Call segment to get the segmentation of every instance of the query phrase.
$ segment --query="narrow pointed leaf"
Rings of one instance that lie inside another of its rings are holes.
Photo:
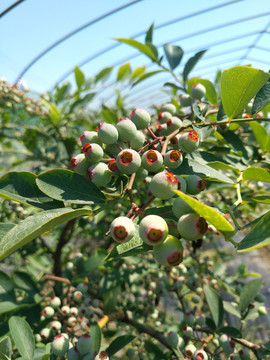
[[[98,324],[96,323],[92,324],[91,323],[90,331],[90,335],[92,339],[93,343],[93,347],[92,351],[96,353],[98,353],[100,349],[101,343],[101,330]]]
[[[244,252],[248,251],[265,246],[270,244],[270,211],[268,211],[256,224],[253,228],[242,240],[240,244],[237,249],[238,252]]]
[[[28,360],[32,360],[34,356],[35,342],[33,333],[27,321],[22,318],[18,316],[12,316],[9,321],[9,328],[13,339],[15,344],[16,345],[21,356]]]
[[[240,303],[240,308],[241,312],[244,312],[249,305],[254,299],[256,295],[257,295],[261,287],[263,280],[262,278],[260,278],[252,280],[245,284],[241,291],[240,296],[240,300],[239,305]]]
[[[39,208],[45,210],[62,207],[63,203],[55,200],[51,198],[46,195],[40,190],[36,184],[36,175],[30,172],[11,172],[4,175],[0,178],[0,196],[12,200],[17,201],[21,203]]]
[[[139,78],[140,77],[145,73],[146,68],[145,66],[141,66],[136,68],[135,68],[130,77],[130,82],[131,82],[135,79]]]
[[[75,78],[77,86],[80,89],[81,88],[85,81],[85,77],[83,73],[77,65],[74,69]]]
[[[212,104],[217,105],[218,103],[218,95],[216,91],[216,89],[214,85],[210,80],[198,78],[192,78],[188,80],[188,92],[190,93],[192,86],[195,84],[201,83],[204,86],[206,90],[206,97]]]
[[[185,65],[183,73],[183,79],[185,83],[189,74],[207,50],[202,50],[194,55],[194,56],[189,59]]]
[[[263,85],[267,82],[270,77],[270,74],[265,72],[261,70],[255,69],[248,66],[237,66],[224,71],[223,72],[221,78],[221,82],[220,86],[221,90],[221,97],[224,110],[228,118],[233,118],[241,112],[241,111],[247,104],[257,93]]]
[[[1,355],[5,355],[7,358],[11,359],[12,353],[12,346],[10,338],[7,336],[3,338],[2,338],[0,342],[0,353]]]
[[[252,115],[254,115],[258,112],[268,104],[270,100],[270,80],[268,80],[258,92],[255,97],[252,108]]]
[[[140,51],[142,53],[149,57],[149,58],[155,62],[159,62],[157,58],[151,49],[146,45],[133,39],[125,38],[115,38],[115,40],[120,41],[118,42],[124,43],[133,47]]]
[[[218,328],[222,325],[223,321],[224,313],[223,303],[221,298],[219,294],[216,290],[211,287],[207,285],[204,286],[204,291],[206,298],[208,304],[214,321],[217,328]]]
[[[152,23],[148,30],[146,34],[145,41],[145,43],[152,43],[153,38],[154,24],[155,23]]]
[[[212,208],[205,204],[187,195],[180,191],[176,190],[174,192],[181,198],[198,214],[204,218],[217,229],[221,231],[234,231],[233,227],[232,226],[222,215]]]
[[[242,175],[243,179],[248,180],[254,180],[259,181],[266,182],[270,183],[270,171],[266,169],[257,167],[248,167],[243,173]]]
[[[92,211],[85,208],[73,210],[72,208],[60,208],[62,209],[57,209],[40,212],[25,219],[20,222],[15,226],[0,239],[0,260],[5,258],[20,248],[39,236],[45,232],[50,230],[59,225],[70,220],[78,217],[87,215],[91,215]]]
[[[106,81],[106,80],[110,75],[113,69],[113,66],[109,67],[107,67],[101,70],[95,77],[95,83],[97,83],[99,81],[103,82],[102,83]]]
[[[53,169],[55,170],[50,170],[39,175],[36,181],[38,188],[44,193],[48,196],[54,199],[68,202],[76,204],[100,204],[104,203],[106,199],[102,192],[98,188],[97,186],[82,176],[77,174],[72,171],[63,169]]]
[[[163,46],[165,53],[167,59],[171,69],[174,70],[180,63],[183,56],[184,52],[181,47],[169,44],[170,43],[168,43]]]
[[[124,64],[121,66],[120,67],[117,74],[117,81],[122,81],[126,79],[129,75],[131,73],[131,69],[129,61],[128,63]]]
[[[259,123],[255,121],[253,121],[249,124],[261,149],[263,152],[267,150],[270,150],[270,136],[268,136],[267,132],[264,126],[263,126]]]
[[[114,340],[112,342],[106,350],[106,353],[107,351],[109,358],[123,348],[135,338],[135,336],[131,335],[123,335],[118,337]]]

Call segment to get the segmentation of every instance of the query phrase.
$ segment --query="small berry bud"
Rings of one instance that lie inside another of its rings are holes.
[[[145,136],[141,131],[137,131],[133,138],[130,140],[130,144],[132,148],[132,149],[137,150],[141,148],[144,144],[145,140]]]
[[[110,227],[110,233],[113,239],[118,242],[124,242],[128,241],[134,237],[135,233],[135,226],[132,220],[124,216],[120,216],[113,220]]]
[[[119,171],[125,174],[129,175],[136,172],[140,167],[141,165],[141,159],[139,154],[134,150],[130,149],[126,149],[126,150],[121,151],[117,156],[116,160]]]
[[[73,298],[76,302],[81,303],[83,299],[83,295],[81,291],[76,290],[75,292],[74,290],[73,297]]]
[[[196,351],[198,349],[192,344],[190,344],[185,347],[185,352],[187,357],[191,358]]]
[[[61,299],[58,297],[57,296],[53,297],[50,301],[50,305],[55,309],[56,309],[61,306]]]
[[[206,90],[204,86],[202,84],[198,83],[199,84],[194,84],[191,89],[191,90],[190,94],[193,99],[202,100],[200,99],[206,95]]]
[[[161,168],[163,164],[163,158],[161,154],[161,153],[156,150],[147,150],[142,156],[142,164],[144,168],[150,172],[158,172]]]
[[[169,199],[175,195],[172,191],[173,190],[177,190],[178,186],[178,180],[176,176],[170,172],[168,171],[163,171],[165,172],[160,172],[154,175],[152,179],[150,184],[149,189],[153,195],[160,199],[165,200]]]
[[[182,154],[177,150],[171,150],[167,152],[164,157],[164,165],[170,168],[171,169],[175,169],[179,167],[182,163],[183,159]]]
[[[182,94],[179,98],[180,102],[180,105],[183,107],[191,106],[193,102],[193,101],[192,97],[188,94]]]
[[[194,213],[189,213],[191,214],[186,214],[181,216],[178,221],[177,227],[179,232],[184,239],[187,240],[196,240],[202,237],[206,232],[208,227],[207,223],[204,218]]]
[[[196,175],[190,175],[185,178],[187,186],[187,191],[189,194],[196,195],[198,194],[205,189],[206,185],[206,182]]]
[[[179,336],[176,332],[172,331],[170,331],[167,335],[166,339],[167,339],[168,344],[173,348],[177,348],[179,343]]]
[[[190,131],[180,135],[178,142],[178,147],[184,151],[188,153],[190,153],[196,150],[199,146],[199,138],[198,134],[194,131]]]
[[[51,330],[56,331],[57,331],[61,330],[62,326],[62,324],[58,321],[53,321],[50,325]]]
[[[48,339],[49,338],[51,334],[51,330],[49,328],[45,328],[40,331],[40,335],[43,341]]]
[[[161,112],[168,112],[173,115],[175,114],[177,110],[176,109],[175,105],[170,103],[166,104],[164,104],[161,108]]]
[[[161,124],[165,124],[167,121],[168,120],[172,117],[172,114],[170,112],[164,111],[166,112],[160,112],[158,115],[158,119]]]
[[[50,318],[53,317],[55,312],[53,308],[50,306],[46,306],[42,311],[42,316],[43,314],[46,318]]]
[[[110,144],[114,144],[118,139],[118,132],[115,126],[112,125],[105,122],[101,122],[98,128],[98,137],[101,142],[108,145]]]
[[[76,325],[77,324],[77,320],[76,317],[72,316],[67,319],[67,324],[72,327]]]
[[[119,139],[125,142],[131,141],[137,133],[137,129],[134,123],[130,119],[126,118],[127,119],[120,119],[118,123],[116,124],[116,128],[119,134]]]
[[[98,136],[97,132],[93,131],[84,131],[84,134],[80,136],[80,140],[83,147],[85,143],[96,143],[100,145],[101,145],[101,143],[98,137]]]
[[[85,175],[86,172],[89,166],[89,163],[85,157],[85,155],[84,154],[80,154],[76,156],[71,158],[70,163],[70,168],[80,175]]]
[[[66,316],[69,315],[70,311],[70,307],[66,305],[64,306],[62,306],[61,310],[62,314]]]
[[[183,258],[183,247],[180,240],[173,236],[169,235],[168,235],[166,239],[158,245],[154,246],[153,251],[153,255],[155,259],[159,264],[167,266],[175,266],[182,262]]]
[[[94,143],[90,144],[91,143],[85,143],[81,150],[84,154],[86,159],[91,163],[97,163],[102,159],[104,154],[103,151],[103,150],[100,145]]]
[[[177,117],[174,116],[172,117],[166,121],[167,127],[167,135],[171,134],[173,132],[178,129],[182,127],[183,125],[182,121]]]
[[[130,118],[133,123],[134,123],[138,130],[145,129],[150,126],[151,118],[149,114],[146,110],[140,109],[136,109],[130,114]]]
[[[93,182],[96,186],[105,186],[110,182],[112,175],[112,174],[108,167],[105,163],[99,162],[101,163],[95,164],[93,165],[88,168],[86,174],[87,178]]]
[[[77,316],[78,315],[78,311],[77,307],[71,307],[70,310],[70,315],[73,316]]]
[[[56,336],[52,342],[51,346],[51,350],[54,355],[62,357],[63,356],[66,354],[69,348],[69,340],[63,335],[65,334],[60,334]]]
[[[155,246],[163,241],[164,241],[168,234],[168,227],[166,221],[161,217],[157,215],[149,215],[145,217],[144,217],[140,223],[139,228],[139,234],[143,241],[149,245],[151,245]]]
[[[93,344],[92,345],[92,340],[89,334],[83,334],[78,340],[78,341],[76,346],[81,355],[85,355],[87,353],[91,352]]]
[[[208,360],[208,356],[206,352],[205,351],[201,349],[201,350],[194,351],[196,352],[193,355],[193,360]]]

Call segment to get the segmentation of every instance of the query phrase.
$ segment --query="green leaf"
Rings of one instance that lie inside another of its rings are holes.
[[[120,294],[121,290],[120,286],[118,286],[104,293],[102,297],[103,303],[103,308],[104,314],[109,314],[115,311],[118,301],[117,299],[119,294]]]
[[[128,63],[122,65],[119,69],[117,75],[117,81],[122,81],[126,79],[129,75],[131,73],[131,69],[129,61]]]
[[[203,164],[198,161],[191,159],[189,159],[185,158],[182,164],[178,168],[173,171],[173,173],[180,175],[188,175],[195,174],[199,176],[205,177],[207,179],[214,181],[222,182],[232,184],[234,184],[233,180],[232,180],[227,176],[220,172],[216,170],[211,168],[210,166]]]
[[[75,78],[78,89],[80,89],[84,83],[85,82],[85,78],[84,74],[77,65],[74,69]]]
[[[170,43],[166,43],[163,47],[165,52],[165,54],[171,69],[174,70],[180,63],[183,56],[184,52],[181,47],[169,44]]]
[[[60,122],[61,118],[61,111],[53,104],[51,104],[44,99],[42,99],[41,102],[44,105],[48,108],[49,112],[49,117],[51,121],[54,125],[56,125]]]
[[[241,318],[241,314],[240,313],[238,305],[237,307],[236,307],[229,302],[227,301],[223,301],[223,306],[225,310],[226,311],[240,319]]]
[[[155,70],[157,71],[153,71],[151,72],[145,73],[141,76],[140,76],[138,80],[131,85],[134,86],[141,82],[142,81],[152,76],[165,71],[167,70]]]
[[[242,175],[243,179],[248,180],[254,180],[259,181],[266,182],[270,183],[270,171],[266,169],[257,167],[248,167],[243,173]]]
[[[257,196],[250,199],[253,201],[254,201],[266,204],[270,204],[270,195],[260,195],[262,196]]]
[[[105,202],[106,198],[96,185],[91,182],[84,177],[72,171],[63,169],[54,169],[43,173],[38,176],[36,182],[40,190],[50,197],[57,200],[64,201],[76,204],[101,204]]]
[[[95,83],[97,83],[98,81],[102,81],[100,82],[104,83],[111,73],[113,69],[113,66],[109,67],[107,67],[101,70],[95,77]]]
[[[155,62],[158,62],[158,59],[150,48],[150,47],[144,44],[133,39],[125,38],[113,38],[118,41],[126,44],[131,46],[135,48]]]
[[[182,87],[176,84],[169,82],[165,82],[163,86],[167,86],[171,87],[176,90],[184,90],[182,91],[186,90]]]
[[[114,340],[112,342],[106,350],[106,353],[107,351],[109,358],[123,348],[134,339],[135,339],[135,336],[131,335],[123,335],[118,337]]]
[[[242,240],[240,244],[237,249],[238,252],[244,252],[259,248],[270,244],[270,211],[268,211],[256,224],[253,228]]]
[[[258,92],[255,97],[252,108],[252,114],[253,116],[257,113],[269,103],[270,99],[270,80],[268,80],[262,87]]]
[[[106,122],[114,125],[117,124],[118,120],[118,117],[116,113],[109,109],[104,109],[100,111],[100,117]]]
[[[0,239],[0,260],[5,258],[20,248],[39,236],[45,232],[50,230],[59,225],[70,220],[78,217],[92,214],[92,210],[84,208],[80,209],[73,210],[72,208],[62,208],[58,209],[50,210],[40,212],[25,219],[20,222],[15,226]]]
[[[208,162],[207,165],[214,169],[219,170],[231,170],[237,173],[239,173],[239,170],[236,168],[228,164],[224,163],[220,161],[214,161],[212,162]]]
[[[202,50],[194,55],[194,56],[189,59],[185,65],[183,72],[183,80],[185,83],[189,74],[207,50]]]
[[[145,43],[152,43],[153,38],[154,24],[153,22],[147,31],[145,38]]]
[[[144,43],[148,46],[153,53],[158,60],[158,51],[157,47],[153,44],[149,42]]]
[[[205,117],[202,115],[200,107],[195,103],[192,105],[192,109],[194,113],[194,114],[199,120],[204,121],[205,121]]]
[[[36,175],[30,172],[23,172],[11,172],[4,175],[0,178],[0,196],[12,200],[17,201],[24,204],[47,210],[55,208],[59,208],[63,206],[63,203],[52,199],[44,194],[36,185]]]
[[[25,358],[25,359],[32,360],[34,355],[35,343],[34,336],[32,331],[28,323],[22,318],[18,316],[12,316],[9,321],[9,328],[13,339],[15,344],[16,345],[21,356]]]
[[[164,354],[162,350],[158,345],[151,341],[145,341],[144,346],[147,353],[147,359],[149,360],[166,359]],[[169,357],[168,358],[169,360]]]
[[[18,311],[19,309],[28,307],[32,304],[28,304],[24,303],[22,304],[15,302],[17,301],[1,301],[0,304],[0,315],[2,315],[11,312]]]
[[[0,286],[7,292],[12,292],[13,294],[14,284],[14,283],[12,279],[4,272],[0,270]]]
[[[38,292],[38,289],[36,283],[30,276],[30,275],[25,272],[19,271],[15,271],[13,274],[13,280],[16,286],[17,287],[24,290],[28,293],[32,292],[33,293]]]
[[[269,80],[270,74],[267,73],[261,70],[255,69],[248,66],[237,66],[224,71],[223,72],[221,78],[221,82],[220,86],[221,90],[221,97],[224,110],[227,116],[231,119],[240,113],[240,112],[247,104],[256,94],[263,85]]]
[[[219,331],[220,333],[229,335],[230,336],[238,338],[242,338],[242,334],[241,331],[234,327],[230,326],[225,326],[219,329]]]
[[[270,150],[270,139],[264,126],[263,126],[259,123],[255,121],[253,121],[249,123],[249,124],[261,149],[263,152],[267,150]]]
[[[75,111],[76,110],[81,109],[87,105],[94,97],[97,94],[95,93],[89,93],[84,96],[84,97],[74,101],[71,105],[69,111],[71,113]]]
[[[233,131],[229,130],[223,133],[222,132],[222,137],[231,145],[233,149],[239,153],[244,159],[241,160],[249,160],[249,156],[245,146],[239,136],[234,133]]]
[[[0,340],[0,355],[4,355],[8,358],[11,359],[12,353],[12,346],[10,338],[7,336]]]
[[[243,313],[249,305],[252,302],[259,291],[261,287],[263,280],[262,278],[260,278],[252,280],[245,284],[241,291],[240,295],[240,299],[239,303],[241,312]]]
[[[142,76],[145,72],[146,68],[146,66],[141,66],[136,68],[135,68],[130,77],[130,82],[134,81],[133,80],[138,78]]]
[[[196,78],[192,78],[188,80],[188,93],[190,93],[192,86],[195,84],[201,83],[205,88],[206,90],[206,97],[210,102],[212,104],[217,105],[218,103],[218,95],[216,91],[216,89],[213,83],[210,81],[206,79]]]
[[[92,351],[98,353],[100,349],[101,343],[101,330],[98,324],[96,323],[92,324],[91,323],[90,330],[90,335],[92,339],[93,343],[93,346]]]
[[[208,304],[214,321],[217,328],[218,328],[222,325],[223,321],[224,312],[222,300],[219,294],[216,290],[211,287],[207,285],[204,286],[204,291],[206,298]]]
[[[188,204],[193,210],[218,229],[218,230],[223,231],[234,231],[233,227],[232,226],[222,215],[212,208],[205,204],[192,197],[187,195],[180,191],[176,190],[173,191]]]

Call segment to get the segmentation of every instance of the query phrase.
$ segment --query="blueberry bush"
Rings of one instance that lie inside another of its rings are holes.
[[[113,72],[113,67],[106,68],[89,80],[77,66],[74,70],[76,90],[67,82],[34,100],[27,91],[2,79],[0,83],[0,117],[1,164],[0,192],[1,200],[0,247],[0,359],[42,360],[58,358],[72,360],[111,359],[191,359],[195,360],[220,359],[267,359],[270,355],[270,342],[262,341],[249,331],[252,321],[268,317],[264,296],[260,293],[264,280],[260,274],[250,272],[244,263],[232,272],[227,267],[227,260],[240,253],[260,248],[270,243],[269,183],[270,119],[270,73],[248,66],[237,66],[217,74],[215,82],[189,75],[205,51],[198,52],[186,62],[181,73],[176,71],[185,52],[178,46],[165,43],[162,56],[152,41],[153,29],[152,25],[146,35],[145,43],[123,38],[115,40],[133,47],[151,59],[157,70],[149,72],[142,66],[132,70],[128,62],[117,70],[116,85],[134,86],[163,71],[172,75],[172,82],[163,83],[171,100],[165,104],[153,104],[152,109],[126,108],[124,97],[118,89],[115,106],[109,108],[103,104],[99,110],[89,110],[91,102]]]

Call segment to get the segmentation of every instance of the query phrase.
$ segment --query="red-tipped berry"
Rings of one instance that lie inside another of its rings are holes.
[[[125,174],[129,175],[135,172],[140,168],[141,164],[141,158],[139,154],[134,150],[130,149],[125,149],[118,154],[116,159],[118,170],[124,174]]]
[[[69,340],[63,335],[65,334],[60,334],[56,336],[52,342],[51,346],[51,350],[54,355],[62,357],[63,356],[66,354],[69,348]]]
[[[135,231],[135,226],[132,220],[124,216],[120,216],[113,220],[113,221],[110,226],[110,233],[113,239],[118,242],[124,242],[128,241],[134,237]]]
[[[85,175],[86,172],[89,166],[89,163],[85,157],[85,155],[84,154],[80,154],[76,156],[71,158],[70,163],[70,168],[80,175]]]
[[[177,110],[174,104],[168,103],[169,104],[164,104],[161,108],[161,112],[168,112],[173,115],[175,114]]]
[[[150,126],[151,118],[149,114],[146,110],[142,109],[135,109],[130,115],[130,117],[131,121],[135,124],[138,130],[145,129]]]
[[[112,174],[107,165],[107,164],[101,162],[97,164],[95,164],[93,165],[88,168],[86,174],[87,178],[92,181],[95,185],[100,186],[105,186],[110,182],[112,175]]]
[[[104,154],[102,149],[101,146],[95,143],[89,144],[91,143],[85,143],[81,149],[82,153],[84,153],[86,159],[91,163],[97,163],[102,159]]]
[[[118,132],[115,126],[112,125],[105,122],[101,122],[98,128],[98,137],[101,142],[105,144],[114,144],[118,139]]]
[[[156,150],[147,150],[142,156],[142,164],[144,168],[150,172],[156,172],[160,170],[163,164],[163,158],[161,154],[161,153]]]
[[[192,97],[188,94],[182,94],[179,98],[180,102],[180,105],[183,107],[191,106],[193,102],[193,101]]]
[[[98,136],[97,132],[93,131],[84,131],[83,135],[80,136],[80,139],[82,146],[87,143],[96,143],[100,145],[101,143],[98,137]]]
[[[198,176],[194,174],[195,175],[190,175],[185,178],[187,186],[187,192],[190,194],[194,195],[198,194],[205,189],[207,183]]]
[[[136,135],[137,131],[137,129],[134,123],[130,119],[126,118],[127,119],[120,119],[118,123],[116,124],[116,128],[119,134],[119,139],[125,142],[131,141],[134,136]]]
[[[177,150],[171,150],[167,152],[164,157],[164,165],[170,168],[171,169],[175,169],[181,165],[183,160],[182,154]]]
[[[83,334],[78,340],[77,344],[76,346],[81,355],[86,355],[84,354],[88,353],[92,351],[93,344],[91,336],[88,334]]]
[[[178,180],[176,176],[170,172],[169,171],[166,171],[155,174],[151,181],[149,188],[149,189],[154,196],[160,199],[165,200],[166,200],[174,196],[174,194],[172,190],[177,190],[178,186]]]
[[[177,238],[173,236],[169,235],[168,235],[166,239],[158,245],[154,246],[153,251],[153,256],[158,263],[162,265],[169,266],[175,266],[181,263],[183,259],[183,247],[181,241]]]
[[[178,142],[178,147],[184,151],[188,153],[190,153],[194,151],[199,147],[199,143],[200,143],[198,134],[194,131],[190,131],[180,135]]]
[[[168,234],[168,227],[166,221],[161,217],[157,215],[149,215],[145,217],[144,217],[140,223],[139,228],[139,234],[143,241],[148,244],[151,245],[156,245],[164,241]]]
[[[202,237],[206,232],[208,227],[207,223],[204,218],[199,216],[200,215],[193,213],[188,214],[182,215],[178,221],[177,227],[180,234],[184,239],[189,240],[196,240]]]
[[[202,84],[198,83],[199,84],[195,84],[192,86],[190,94],[193,99],[202,100],[200,99],[206,95],[206,90],[204,86]]]

